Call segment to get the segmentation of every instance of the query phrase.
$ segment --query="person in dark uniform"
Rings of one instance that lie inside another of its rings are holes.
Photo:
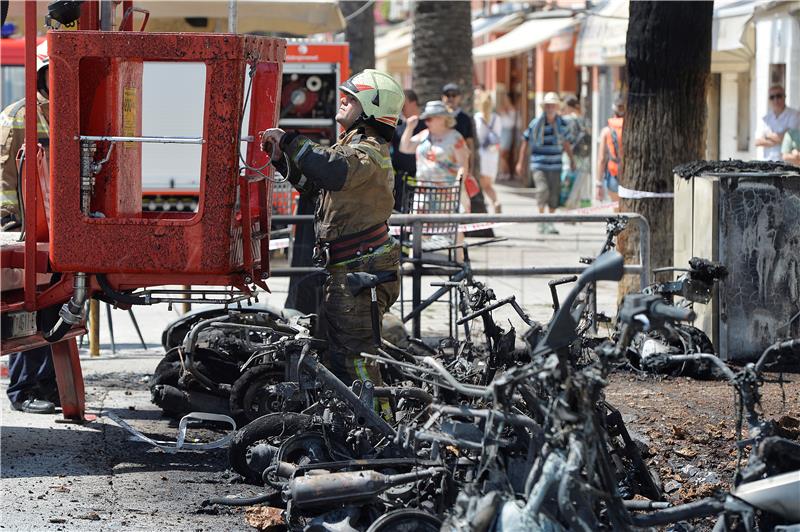
[[[262,149],[273,152],[272,164],[301,192],[319,191],[315,219],[317,264],[325,268],[328,275],[323,287],[323,308],[320,323],[330,345],[322,362],[342,381],[349,384],[355,379],[370,380],[376,385],[383,383],[378,366],[359,355],[363,352],[374,352],[371,315],[371,297],[368,289],[354,297],[346,287],[346,274],[350,272],[399,272],[400,246],[388,233],[388,222],[394,203],[394,175],[389,148],[404,100],[403,90],[391,76],[380,71],[368,69],[353,76],[339,88],[343,93],[336,119],[345,131],[332,147],[322,146],[297,133],[275,128],[262,132]],[[382,316],[399,296],[399,276],[395,275],[394,280],[377,285],[377,297]]]
[[[7,395],[14,409],[29,413],[52,414],[59,401],[50,346],[45,346],[25,352],[9,355],[9,383]],[[19,231],[23,226],[24,221],[20,207],[20,179],[17,156],[25,141],[25,115],[28,110],[25,100],[21,99],[5,108],[0,115],[0,197],[0,217],[3,231]],[[37,47],[37,104],[32,111],[37,113],[37,137],[45,152],[45,157],[49,157],[49,93],[48,80],[49,60],[46,41]]]
[[[403,153],[399,148],[401,137],[407,125],[406,119],[412,116],[418,116],[421,111],[417,94],[411,89],[404,90],[405,102],[401,113],[402,117],[399,121],[391,143],[391,152],[392,162],[395,172],[395,186],[394,190],[395,200],[394,210],[401,212],[409,212],[408,205],[410,199],[407,193],[407,184],[414,184],[416,173],[416,155]],[[426,128],[424,121],[419,121],[414,129],[413,133],[417,134]]]

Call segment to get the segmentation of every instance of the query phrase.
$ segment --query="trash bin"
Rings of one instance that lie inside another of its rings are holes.
[[[754,359],[767,347],[779,338],[800,337],[800,168],[780,163],[730,161],[698,161],[675,168],[674,233],[674,266],[687,268],[689,259],[695,255],[725,264],[729,271],[728,277],[720,282],[710,305],[695,305],[699,317],[695,324],[709,335],[722,358],[732,360]]]

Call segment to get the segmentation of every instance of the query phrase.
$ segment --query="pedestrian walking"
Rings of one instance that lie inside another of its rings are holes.
[[[530,154],[529,162],[536,194],[539,212],[544,213],[547,208],[553,214],[559,206],[561,190],[562,154],[566,153],[570,162],[569,167],[575,169],[575,161],[572,152],[567,124],[559,114],[561,103],[559,96],[552,91],[543,96],[542,113],[531,121],[522,136],[523,140],[520,147],[516,171],[519,175],[523,175],[523,165],[527,155]],[[541,223],[539,229],[542,234],[559,234],[552,223]]]
[[[591,141],[590,127],[582,113],[579,99],[573,95],[565,97],[565,103],[561,114],[568,126],[570,141],[575,162],[575,170],[570,169],[568,157],[565,153],[562,157],[562,185],[560,205],[569,208],[575,208],[579,206],[590,175]]]
[[[509,180],[513,179],[512,170],[514,167],[513,153],[514,144],[519,128],[519,114],[515,106],[512,93],[503,93],[502,102],[497,111],[501,125],[499,169],[498,181]]]
[[[449,83],[443,86],[441,100],[452,113],[455,119],[455,123],[454,127],[461,135],[465,141],[471,157],[475,152],[474,130],[472,117],[461,109],[462,95],[461,88],[456,83]],[[471,168],[468,161],[467,173],[471,173]]]
[[[495,213],[501,213],[501,207],[493,184],[497,176],[499,166],[500,152],[501,125],[499,116],[493,110],[493,101],[490,93],[484,91],[477,102],[479,110],[475,115],[476,133],[479,149],[480,160],[479,171],[481,188],[492,202]]]
[[[789,129],[800,128],[800,112],[785,105],[785,91],[782,85],[772,85],[769,90],[769,109],[766,115],[762,117],[756,132],[755,145],[760,148],[762,160],[781,161],[781,149],[784,136]]]
[[[607,126],[601,130],[598,143],[598,165],[596,179],[597,200],[602,200],[604,188],[613,202],[618,202],[619,180],[623,159],[623,145],[622,140],[625,109],[625,97],[619,94],[614,101],[612,109],[614,114],[607,122]]]

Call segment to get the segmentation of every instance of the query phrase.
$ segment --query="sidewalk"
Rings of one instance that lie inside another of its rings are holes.
[[[605,223],[579,224],[557,223],[556,227],[560,235],[540,235],[536,224],[509,224],[495,228],[495,236],[507,238],[504,242],[471,248],[470,255],[474,267],[565,266],[579,266],[580,256],[596,256],[605,238]],[[134,307],[134,312],[149,350],[144,352],[127,311],[112,310],[115,342],[118,355],[132,355],[160,352],[161,334],[166,324],[180,316],[179,304],[169,310],[165,304],[148,307]],[[546,321],[552,313],[552,304],[547,281],[558,276],[526,277],[509,277],[477,278],[495,291],[498,300],[513,294],[535,320]],[[533,189],[497,184],[496,188],[503,208],[503,214],[531,214],[537,212]],[[443,335],[448,331],[448,317],[445,303],[436,303],[423,313],[422,326],[423,336]],[[259,293],[259,301],[279,309],[283,308],[287,293],[289,281],[287,277],[276,277],[266,281],[272,293]],[[616,283],[598,283],[598,309],[613,315],[616,310]],[[101,304],[101,356],[111,355],[111,345],[105,304]],[[510,319],[519,332],[525,326],[511,309],[500,309],[496,316],[498,323]],[[435,291],[429,283],[446,278],[423,277],[423,300]],[[412,283],[409,276],[404,281],[405,312],[409,313]],[[272,267],[283,267],[287,265],[285,258],[273,256]],[[401,306],[399,301],[392,310],[399,315]],[[88,355],[88,346],[84,341],[82,355]],[[568,287],[564,286],[558,293],[566,293]],[[479,241],[485,239],[477,238],[467,241]]]

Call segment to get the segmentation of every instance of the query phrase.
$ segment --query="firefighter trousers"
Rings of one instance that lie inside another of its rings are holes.
[[[377,387],[383,384],[378,364],[359,355],[363,352],[374,353],[371,313],[371,290],[364,290],[356,296],[352,295],[346,285],[346,274],[350,272],[370,272],[399,271],[400,255],[400,247],[393,239],[384,250],[379,250],[360,259],[346,263],[328,267],[328,276],[323,287],[323,307],[321,323],[323,331],[329,343],[328,351],[323,360],[327,368],[348,386],[355,380],[371,380]],[[398,298],[400,289],[399,274],[397,280],[383,283],[376,287],[380,318]]]

